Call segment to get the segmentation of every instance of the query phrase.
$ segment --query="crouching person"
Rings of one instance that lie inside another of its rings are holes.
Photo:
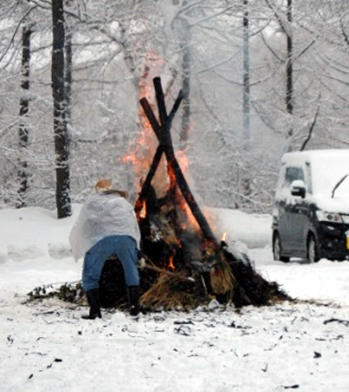
[[[137,266],[140,247],[140,231],[134,210],[131,204],[126,200],[127,192],[113,189],[110,180],[99,180],[95,186],[95,193],[88,197],[82,207],[79,215],[70,233],[69,239],[74,258],[77,260],[84,256],[82,283],[90,307],[89,314],[81,317],[89,319],[101,318],[101,314],[99,294],[99,282],[104,264],[111,255],[115,255],[121,262],[123,269],[128,292],[130,315],[136,315],[140,312],[139,297],[139,277]]]

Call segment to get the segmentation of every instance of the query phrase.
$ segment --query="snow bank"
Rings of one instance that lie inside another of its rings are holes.
[[[0,264],[10,260],[17,262],[45,257],[57,260],[72,256],[68,239],[71,228],[79,213],[81,205],[75,204],[73,208],[73,216],[63,219],[57,219],[56,212],[37,207],[31,207],[20,209],[12,209],[0,210]],[[271,215],[249,215],[237,210],[209,209],[210,220],[213,220],[212,228],[218,239],[222,238],[223,233],[226,232],[228,241],[240,241],[244,243],[250,248],[262,248],[270,244],[271,220]]]
[[[41,257],[47,257],[55,259],[59,259],[70,256],[71,252],[68,240],[68,236],[72,225],[81,207],[80,205],[73,205],[73,216],[63,219],[57,219],[56,212],[37,207],[33,207],[18,209],[8,209],[0,211],[0,262],[5,262],[10,259],[17,262],[30,259],[35,259]]]
[[[241,241],[249,248],[263,248],[271,244],[272,216],[268,214],[247,214],[238,210],[234,210],[211,208],[209,210],[215,222],[214,233],[218,239],[222,238],[223,234],[227,233],[227,241]]]

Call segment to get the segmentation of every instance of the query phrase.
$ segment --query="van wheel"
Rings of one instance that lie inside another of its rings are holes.
[[[281,243],[280,238],[278,233],[275,233],[273,239],[273,256],[275,261],[289,262],[289,257],[281,256]]]
[[[314,263],[319,261],[319,255],[317,243],[315,238],[314,235],[310,234],[308,239],[307,246],[307,255],[309,262],[310,263]]]

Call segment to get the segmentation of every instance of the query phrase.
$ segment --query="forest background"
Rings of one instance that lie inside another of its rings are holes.
[[[139,100],[145,96],[156,110],[153,83],[154,76],[161,78],[169,111],[181,89],[184,94],[184,99],[172,125],[171,133],[178,158],[192,189],[202,204],[212,207],[239,209],[249,212],[271,212],[281,155],[287,151],[324,148],[347,148],[349,141],[347,126],[349,90],[349,21],[348,0],[100,0],[0,0],[0,208],[36,206],[57,210],[59,219],[71,215],[71,203],[82,203],[97,180],[103,177],[110,178],[119,186],[127,189],[134,201],[146,175],[157,146],[156,138],[145,119]]]

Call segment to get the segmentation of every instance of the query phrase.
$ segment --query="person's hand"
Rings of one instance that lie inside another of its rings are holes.
[[[141,257],[139,260],[138,258],[137,267],[142,270],[143,269],[146,267],[146,262],[144,258],[145,257]]]

